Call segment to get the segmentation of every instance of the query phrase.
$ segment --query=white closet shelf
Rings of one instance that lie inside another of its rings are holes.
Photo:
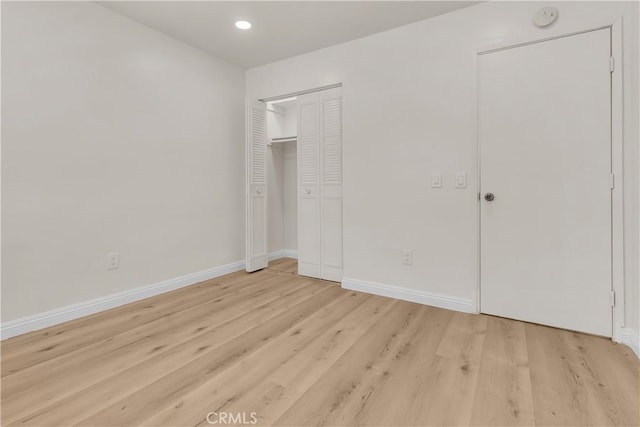
[[[296,142],[297,140],[297,136],[286,136],[288,137],[283,137],[271,138],[270,143],[277,143],[292,142]]]

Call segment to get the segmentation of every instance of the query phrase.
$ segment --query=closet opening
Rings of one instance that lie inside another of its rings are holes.
[[[342,278],[342,106],[341,86],[335,86],[291,94],[256,102],[249,106],[247,117],[247,243],[246,269],[250,272],[265,268],[270,261],[286,258],[297,258],[297,274],[339,282]]]
[[[267,200],[267,239],[268,261],[276,260],[282,258],[298,258],[297,249],[297,230],[298,226],[297,209],[297,137],[298,133],[297,112],[297,97],[289,97],[282,100],[266,102],[267,144],[266,154],[268,195]]]

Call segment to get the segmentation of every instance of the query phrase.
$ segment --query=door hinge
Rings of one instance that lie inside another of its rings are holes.
[[[614,307],[616,302],[615,299],[615,291],[611,291],[610,294],[610,304],[613,308]]]
[[[615,62],[614,61],[614,57],[610,57],[610,72],[614,72],[615,66],[614,67]]]
[[[481,199],[481,195],[480,192],[477,193],[478,201],[482,200]]]
[[[611,190],[615,188],[615,176],[614,174],[610,174],[609,182]]]

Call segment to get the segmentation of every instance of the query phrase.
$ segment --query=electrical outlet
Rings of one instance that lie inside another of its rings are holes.
[[[406,265],[412,265],[412,250],[407,249],[402,251],[402,263]]]
[[[117,253],[108,253],[106,256],[106,269],[109,270],[118,269],[119,267],[119,254]]]

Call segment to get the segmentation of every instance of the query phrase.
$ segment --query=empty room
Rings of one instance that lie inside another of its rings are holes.
[[[640,141],[639,2],[585,1],[1,1],[1,266],[0,425],[11,426],[640,426]]]

